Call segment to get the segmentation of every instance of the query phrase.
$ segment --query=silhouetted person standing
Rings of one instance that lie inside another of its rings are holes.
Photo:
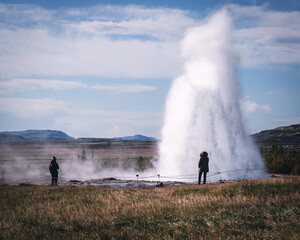
[[[49,166],[49,170],[51,174],[52,178],[52,185],[57,185],[58,177],[58,172],[59,166],[57,162],[56,163],[56,158],[57,157],[53,156],[53,160],[51,162]]]
[[[199,176],[198,181],[199,186],[201,182],[201,180],[202,172],[204,175],[203,185],[204,184],[206,183],[206,176],[208,171],[209,173],[209,169],[208,162],[209,162],[208,153],[204,151],[200,155],[200,159],[198,165]]]

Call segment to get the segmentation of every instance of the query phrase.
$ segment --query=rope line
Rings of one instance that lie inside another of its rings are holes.
[[[183,179],[181,180],[190,179],[197,179],[198,177],[198,173],[194,173],[196,174],[185,174],[177,175],[165,176],[161,176],[160,174],[148,176],[141,176],[138,174],[134,177],[135,176],[129,177],[114,177],[117,179],[124,179],[135,180],[139,181],[140,180],[158,178],[160,182],[160,179],[177,180]],[[223,173],[231,173],[244,171],[246,174],[246,179],[248,179],[248,173],[251,171],[266,171],[266,169],[251,169],[245,168],[247,169],[238,169],[221,171],[215,172],[211,172],[207,173],[207,178],[213,177],[214,176],[219,175],[221,181],[223,181],[221,177],[222,172]],[[30,179],[32,178],[16,179],[10,178],[6,179],[1,177],[0,182],[4,181],[3,182],[5,183],[10,182],[47,182],[51,180],[51,176],[49,175],[50,176],[45,176],[40,178]],[[63,179],[63,181],[67,181],[64,177],[60,177],[58,178],[61,182],[62,180],[60,179]]]

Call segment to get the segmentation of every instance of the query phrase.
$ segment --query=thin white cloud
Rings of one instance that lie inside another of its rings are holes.
[[[242,105],[242,109],[248,113],[261,112],[269,112],[271,111],[271,107],[268,105],[259,105],[256,103],[250,100],[245,100],[247,101],[242,102],[241,107]]]
[[[164,9],[158,12],[153,11],[153,16],[149,15],[136,17],[130,16],[131,19],[121,20],[121,22],[118,15],[118,19],[114,19],[109,21],[98,20],[86,21],[82,21],[78,23],[72,23],[65,26],[67,27],[80,32],[85,32],[94,34],[105,35],[121,35],[128,36],[132,35],[149,36],[159,40],[173,39],[177,40],[183,37],[183,34],[186,28],[191,27],[197,23],[191,18],[185,15],[185,11]],[[124,16],[127,10],[124,10],[122,18],[128,18],[128,16]],[[138,9],[140,7],[135,7]]]
[[[86,85],[79,82],[71,81],[54,80],[38,79],[13,79],[8,81],[2,82],[0,82],[0,93],[9,93],[18,91],[37,90],[49,89],[54,90],[64,90],[78,88],[84,88],[88,87]]]
[[[279,89],[278,90],[270,91],[266,92],[266,94],[271,95],[281,95],[283,92],[283,90]]]
[[[77,89],[75,88],[93,89],[111,92],[114,93],[136,93],[149,91],[153,91],[157,88],[150,86],[139,84],[133,84],[111,85],[99,85],[101,84],[92,85],[84,84],[80,82],[72,81],[57,80],[41,79],[13,79],[8,81],[0,82],[0,94],[7,94],[19,91],[40,90],[53,90],[58,91],[62,90]]]
[[[12,115],[16,117],[28,119],[32,118],[35,119],[43,118],[59,112],[65,111],[66,107],[66,103],[63,101],[55,100],[47,98],[43,99],[20,98],[0,98],[0,113],[8,114]]]
[[[196,23],[194,19],[189,16],[191,12],[178,9],[162,8],[164,7],[154,8],[150,8],[134,5],[121,6],[115,5],[100,5],[82,9],[71,9],[66,12],[67,16],[77,17],[78,21],[67,24],[66,26],[70,27],[79,31],[95,33],[103,35],[117,34],[118,35],[148,35],[163,40],[171,38],[181,38],[186,28]]]
[[[43,22],[47,22],[52,21],[55,13],[55,11],[48,10],[44,9],[43,8],[36,5],[26,4],[4,4],[0,3],[0,17],[1,21],[0,22],[3,24],[7,24],[11,25],[14,24],[31,24],[35,23],[35,24]]]
[[[117,93],[136,93],[149,91],[153,91],[156,89],[155,87],[138,84],[134,84],[136,85],[97,85],[90,87],[93,89],[104,90]]]
[[[300,33],[299,29],[300,21],[300,12],[295,11],[291,12],[282,12],[269,10],[266,5],[260,7],[256,6],[250,7],[251,6],[229,5],[229,9],[233,16],[236,27],[235,33],[236,45],[241,54],[242,66],[249,67],[260,68],[271,64],[292,63],[296,63],[300,64]]]
[[[295,124],[300,124],[300,116],[296,116],[298,117],[294,117],[282,119],[274,119],[275,122],[280,122],[288,125]]]

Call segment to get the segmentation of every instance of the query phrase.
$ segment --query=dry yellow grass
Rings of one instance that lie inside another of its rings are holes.
[[[300,222],[299,218],[300,200],[300,178],[266,181],[242,181],[244,182],[198,186],[171,187],[152,189],[139,189],[129,188],[123,189],[95,187],[6,186],[1,186],[0,208],[1,226],[1,239],[125,239],[300,239]]]

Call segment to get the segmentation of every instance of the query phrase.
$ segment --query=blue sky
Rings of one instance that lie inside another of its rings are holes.
[[[300,87],[300,1],[295,1],[171,1],[67,1],[63,0],[15,1],[0,1],[0,131],[35,129],[55,129],[64,131],[74,137],[110,137],[142,134],[159,138],[163,120],[165,99],[172,80],[181,74],[183,63],[180,51],[180,42],[188,28],[202,24],[205,17],[226,5],[233,19],[235,46],[240,56],[238,75],[241,88],[241,105],[249,133],[286,125],[300,123],[299,91]]]

